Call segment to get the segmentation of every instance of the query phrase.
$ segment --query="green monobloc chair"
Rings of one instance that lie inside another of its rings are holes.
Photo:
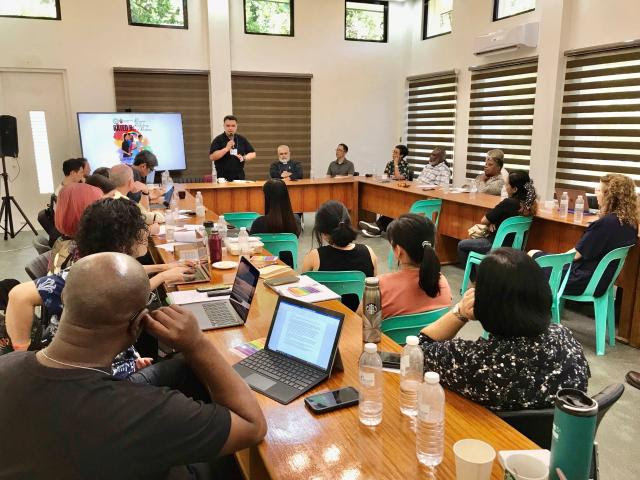
[[[259,237],[264,245],[264,248],[267,250],[273,255],[279,256],[281,252],[291,252],[293,259],[293,268],[297,270],[298,260],[298,239],[294,233],[261,233],[254,236]]]
[[[243,226],[249,230],[254,220],[259,217],[259,213],[255,212],[232,212],[230,213],[225,213],[224,215],[225,221],[233,225],[239,229]]]
[[[434,322],[449,311],[450,307],[445,307],[439,309],[415,314],[399,315],[394,317],[390,317],[382,321],[381,331],[391,338],[395,342],[401,345],[405,344],[407,335],[418,335],[423,327]]]
[[[309,271],[304,274],[324,285],[339,295],[352,294],[356,294],[361,303],[365,284],[365,274],[360,271]]]
[[[516,234],[511,246],[515,249],[524,249],[526,245],[526,235],[532,223],[532,217],[516,216],[503,221],[497,231],[490,250],[499,248],[503,246],[506,237],[511,234]],[[471,271],[473,265],[479,265],[486,255],[475,252],[470,252],[467,261],[460,291],[462,295],[466,291]]]
[[[613,286],[624,264],[626,257],[631,246],[616,248],[603,257],[598,264],[583,294],[579,295],[562,295],[561,300],[560,307],[562,307],[562,301],[566,299],[581,302],[593,302],[595,315],[596,355],[605,355],[605,337],[608,329],[609,345],[615,346],[615,317],[614,294]],[[598,297],[594,296],[595,291],[607,267],[614,261],[618,261],[618,265],[612,278],[604,294]]]
[[[552,305],[551,310],[553,323],[559,324],[561,311],[560,306],[560,300],[563,294],[569,275],[575,252],[570,252],[566,253],[545,255],[540,257],[535,260],[541,268],[551,268],[551,273],[549,279],[549,284],[552,296]],[[567,267],[565,272],[565,267]]]

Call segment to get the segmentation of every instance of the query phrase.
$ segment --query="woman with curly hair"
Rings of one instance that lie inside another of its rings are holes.
[[[88,206],[81,217],[75,237],[77,256],[82,257],[103,252],[115,252],[127,254],[136,258],[146,254],[148,233],[144,218],[136,204],[127,199],[102,198]],[[38,349],[43,345],[31,345],[34,308],[40,305],[45,307],[47,328],[43,334],[43,342],[47,342],[55,335],[59,319],[63,309],[62,294],[69,268],[58,273],[20,284],[11,289],[6,314],[6,327],[14,350]],[[138,368],[148,365],[150,360],[137,358],[134,350],[127,349],[123,354],[122,358],[118,357],[112,366],[114,376],[127,377]],[[161,283],[182,280],[184,275],[190,273],[189,267],[172,265],[172,267],[161,272],[150,279],[151,290],[157,288]]]
[[[537,194],[533,182],[526,171],[517,170],[510,173],[508,177],[508,181],[505,185],[508,196],[492,209],[488,211],[482,219],[481,224],[486,226],[487,235],[480,238],[473,238],[461,240],[458,244],[458,257],[463,269],[466,265],[468,256],[471,251],[484,254],[490,251],[496,232],[503,221],[518,215],[527,216],[534,216],[537,211]],[[507,238],[504,246],[511,246],[512,238]],[[474,271],[471,277],[475,277]]]
[[[601,178],[599,187],[595,191],[600,206],[599,219],[589,225],[576,245],[574,259],[564,293],[570,295],[578,295],[582,294],[601,259],[607,254],[614,249],[635,244],[638,236],[638,199],[635,189],[635,185],[632,179],[622,174],[608,174]],[[617,262],[612,262],[605,271],[595,291],[595,296],[600,296],[604,293],[614,274],[617,267]],[[534,258],[549,254],[538,250],[532,250],[528,254]]]

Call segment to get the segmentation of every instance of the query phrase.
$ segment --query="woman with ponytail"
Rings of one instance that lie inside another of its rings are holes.
[[[310,251],[305,257],[303,262],[302,271],[318,270],[327,271],[337,271],[354,270],[361,271],[368,277],[375,276],[377,259],[372,249],[366,245],[354,243],[358,232],[352,227],[350,217],[347,209],[342,203],[331,200],[321,205],[316,213],[313,235],[319,247]]]
[[[504,199],[482,217],[481,224],[487,226],[488,235],[484,237],[461,240],[458,245],[458,254],[460,263],[463,269],[466,265],[468,256],[471,251],[484,254],[490,251],[496,232],[502,222],[511,217],[519,215],[526,216],[532,216],[536,214],[537,208],[537,194],[533,182],[526,171],[512,171],[508,177],[508,181],[505,185],[508,197]],[[512,240],[508,236],[503,246],[511,246]]]
[[[391,244],[394,257],[398,263],[400,270],[396,272],[380,275],[379,282],[381,295],[382,317],[386,318],[399,315],[418,313],[450,306],[452,301],[451,291],[447,280],[441,272],[440,262],[435,251],[435,227],[432,221],[419,214],[403,214],[392,222],[387,229],[388,239]]]

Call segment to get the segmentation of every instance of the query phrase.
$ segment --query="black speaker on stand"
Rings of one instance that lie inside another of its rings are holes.
[[[4,232],[4,241],[9,237],[13,238],[28,225],[36,236],[37,232],[33,225],[28,219],[26,215],[13,196],[10,195],[9,185],[5,159],[6,156],[17,158],[18,152],[17,122],[15,117],[7,115],[0,115],[0,156],[2,160],[2,171],[1,175],[4,187],[4,192],[0,209],[0,227]],[[14,228],[11,202],[13,203],[20,213],[25,221],[24,225],[16,231]]]

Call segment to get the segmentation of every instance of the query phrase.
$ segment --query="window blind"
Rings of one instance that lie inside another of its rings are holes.
[[[582,55],[568,58],[566,70],[556,175],[556,187],[593,191],[599,182],[599,178],[607,173],[620,173],[628,175],[640,186],[640,88],[640,48],[631,48],[611,52]]]
[[[449,73],[408,79],[408,98],[406,139],[410,153],[407,158],[416,175],[420,173],[429,160],[429,156],[433,148],[437,146],[443,146],[447,149],[446,162],[451,169],[453,165],[453,156],[457,93],[457,75],[454,71]]]
[[[233,113],[238,119],[238,133],[246,137],[256,150],[257,158],[245,164],[245,174],[248,179],[265,179],[269,177],[269,165],[277,159],[277,147],[282,144],[289,145],[291,152],[291,159],[302,163],[305,178],[309,177],[311,165],[311,76],[289,76],[279,75],[232,73],[232,95]]]
[[[510,170],[528,170],[529,168],[537,74],[537,58],[529,62],[508,66],[492,68],[484,68],[472,74],[471,85],[466,178],[473,178],[482,173],[487,151],[500,148],[505,154],[505,169]]]
[[[209,81],[207,72],[197,73],[138,71],[114,71],[116,107],[119,112],[130,108],[132,112],[182,112],[185,155],[187,167],[185,171],[172,173],[173,177],[186,176],[203,176],[211,173],[211,162],[208,157],[211,139],[209,100]]]

